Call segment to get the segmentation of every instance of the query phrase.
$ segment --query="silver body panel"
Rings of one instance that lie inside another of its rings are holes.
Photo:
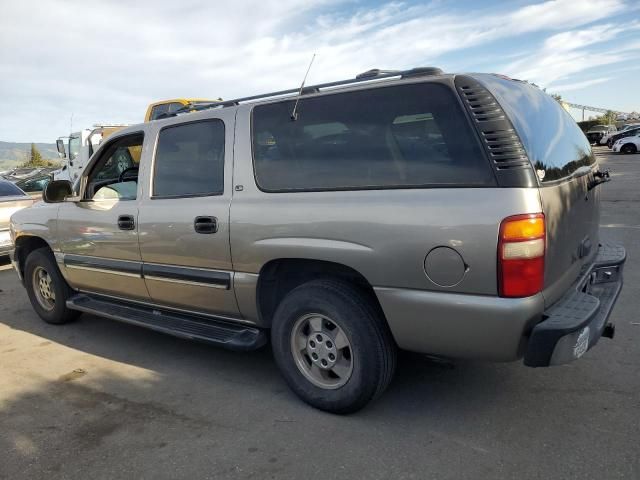
[[[140,251],[138,245],[138,229],[129,231],[119,229],[117,225],[119,215],[133,215],[136,219],[138,210],[137,200],[125,201],[102,200],[83,202],[64,202],[58,211],[58,228],[61,250],[64,254],[89,257],[95,261],[91,266],[65,264],[65,275],[68,282],[73,288],[95,291],[100,293],[116,295],[125,295],[138,300],[148,300],[149,296],[145,283],[140,275],[133,275],[129,272],[114,270],[110,271],[100,267],[100,259],[140,263]]]
[[[586,175],[556,185],[540,187],[542,205],[547,221],[547,251],[545,269],[545,289],[543,293],[548,307],[558,300],[577,278],[584,265],[591,262],[597,253],[599,241],[600,197],[600,188],[588,189],[588,183],[591,179],[591,175]],[[592,246],[587,256],[580,258],[580,247],[585,238]]]

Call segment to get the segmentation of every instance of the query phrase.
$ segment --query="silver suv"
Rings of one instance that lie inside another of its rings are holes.
[[[521,360],[534,367],[565,363],[580,357],[603,336],[614,336],[608,317],[621,289],[625,249],[598,241],[600,184],[608,180],[607,172],[600,171],[584,134],[556,101],[531,84],[490,74],[445,74],[431,67],[399,72],[368,72],[355,79],[194,107],[194,111],[120,130],[101,145],[75,184],[58,180],[47,185],[42,206],[21,211],[12,216],[13,262],[37,313],[48,323],[65,323],[85,312],[236,350],[258,349],[270,338],[276,362],[288,384],[303,400],[320,409],[341,413],[356,411],[383,392],[393,377],[397,348],[447,357],[505,361]]]

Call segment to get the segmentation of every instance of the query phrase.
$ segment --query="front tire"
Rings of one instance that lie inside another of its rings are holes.
[[[64,324],[76,319],[80,313],[66,308],[66,302],[71,296],[73,292],[61,275],[51,251],[47,248],[40,248],[30,253],[26,259],[24,273],[24,282],[32,306],[38,315],[46,322],[52,324]]]
[[[325,411],[342,414],[355,412],[380,395],[390,383],[395,369],[396,357],[396,347],[388,328],[372,298],[361,290],[345,282],[334,280],[314,280],[299,286],[286,295],[275,312],[271,334],[274,357],[288,385],[299,397],[312,406]]]
[[[634,144],[630,143],[626,144],[625,144],[620,148],[620,152],[626,154],[632,154],[637,152],[637,148]]]

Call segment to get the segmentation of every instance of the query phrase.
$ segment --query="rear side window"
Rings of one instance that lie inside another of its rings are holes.
[[[255,107],[253,114],[253,150],[256,179],[260,188],[266,191],[284,191],[383,188],[404,188],[428,186],[492,185],[494,181],[492,172],[451,90],[444,85],[423,83],[334,94],[300,100],[297,108],[298,120],[291,121],[294,100]]]
[[[568,177],[580,167],[592,165],[595,161],[588,140],[575,121],[556,100],[535,87],[524,83],[505,79],[489,74],[473,75],[488,87],[508,115],[523,144],[528,156],[536,171],[538,178],[544,183]]]
[[[157,105],[153,108],[150,116],[150,120],[154,120],[158,119],[161,115],[166,114],[173,113],[182,108],[184,104],[177,102],[168,103]]]
[[[167,127],[160,131],[158,141],[154,166],[153,183],[153,197],[194,196],[215,195],[222,194],[224,189],[224,152],[225,130],[223,121],[216,119]]]
[[[13,184],[7,181],[0,181],[0,197],[7,196],[23,196],[26,194]]]

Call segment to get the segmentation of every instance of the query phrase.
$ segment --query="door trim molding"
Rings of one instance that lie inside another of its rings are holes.
[[[231,273],[226,271],[212,270],[197,268],[193,268],[178,266],[143,263],[142,268],[143,277],[155,280],[184,284],[226,289],[227,291],[231,286]]]
[[[120,260],[98,257],[69,254],[64,254],[62,260],[65,267],[72,269],[84,270],[119,275],[180,284],[216,288],[228,290],[231,288],[232,273],[228,271],[215,270],[162,264],[146,263],[136,261]]]
[[[63,259],[64,266],[68,268],[86,270],[137,277],[142,278],[142,264],[139,262],[88,256],[84,256],[72,254],[65,254]]]

